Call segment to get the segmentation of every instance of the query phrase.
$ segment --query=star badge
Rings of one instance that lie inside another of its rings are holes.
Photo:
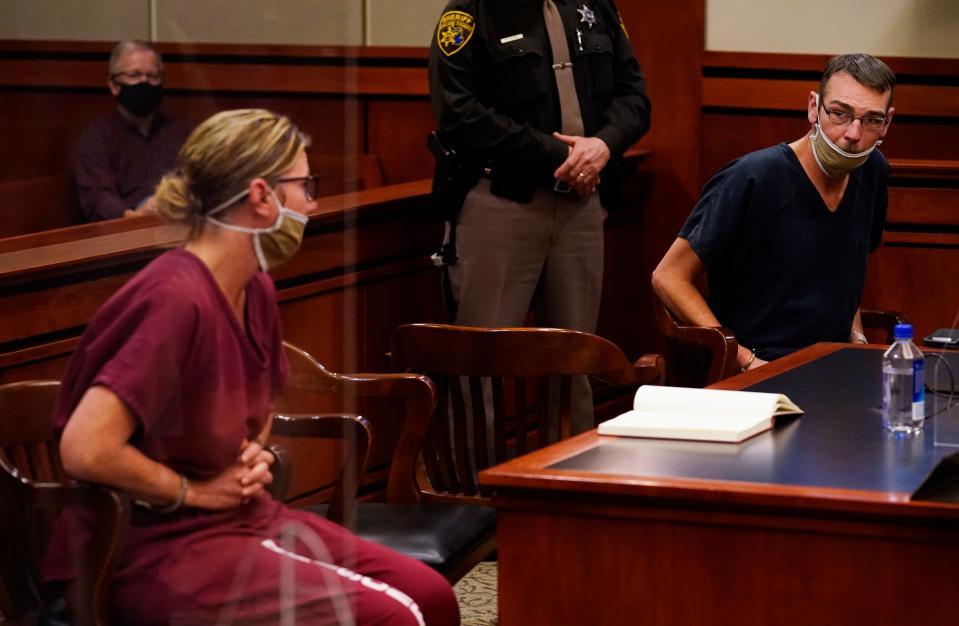
[[[595,13],[584,3],[581,8],[576,9],[579,14],[581,18],[579,23],[585,23],[590,30],[596,24],[596,20]]]
[[[475,29],[475,19],[470,15],[460,11],[450,11],[443,14],[438,25],[436,35],[438,47],[448,58],[460,51],[469,41]]]

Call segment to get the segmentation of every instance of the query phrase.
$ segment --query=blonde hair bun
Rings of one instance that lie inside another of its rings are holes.
[[[172,221],[190,223],[194,235],[201,229],[208,211],[241,192],[256,178],[264,178],[271,182],[277,179],[293,165],[300,153],[308,147],[309,139],[286,117],[264,109],[240,109],[219,112],[205,120],[194,129],[179,152],[176,171],[166,174],[158,185],[155,194],[159,214]]]

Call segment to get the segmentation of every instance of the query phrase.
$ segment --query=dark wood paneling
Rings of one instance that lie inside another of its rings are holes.
[[[773,112],[766,110],[706,110],[703,114],[703,132],[701,182],[705,182],[726,163],[749,152],[782,142],[791,142],[805,135],[810,130],[805,115],[805,90],[796,92],[793,112]],[[911,118],[897,114],[880,149],[887,158],[934,160],[959,158],[959,116],[953,120],[927,120]]]
[[[729,68],[736,70],[759,70],[779,72],[787,71],[811,73],[817,77],[831,55],[818,54],[768,53],[726,51],[706,51],[703,56],[703,66],[710,69]],[[882,56],[883,60],[902,78],[916,75],[945,77],[954,81],[959,72],[959,59],[949,59],[909,57],[890,57]]]
[[[104,84],[102,90],[75,90],[65,91],[49,89],[24,90],[10,88],[6,80],[0,77],[0,142],[5,148],[0,158],[0,180],[7,181],[72,172],[76,145],[82,132],[90,123],[110,110],[115,105]]]
[[[297,46],[250,46],[239,44],[185,44],[168,43],[156,45],[163,57],[168,88],[204,91],[271,91],[282,92],[425,95],[427,91],[426,75],[416,69],[426,66],[426,48],[404,48]],[[112,44],[95,42],[21,41],[0,41],[0,84],[27,87],[100,87],[105,85],[107,64]]]
[[[618,224],[614,215],[608,228],[603,302],[600,313],[599,332],[619,345],[633,358],[646,352],[662,352],[662,342],[655,329],[651,303],[650,274],[670,244],[699,192],[700,91],[702,86],[696,71],[701,65],[704,43],[705,0],[678,0],[670,3],[622,0],[617,4],[646,78],[652,105],[652,125],[649,133],[639,143],[639,147],[653,149],[654,155],[638,170],[634,170],[626,182],[629,200],[623,212],[630,217]]]
[[[954,618],[938,598],[949,591],[950,561],[959,556],[959,547],[946,530],[907,540],[894,537],[895,525],[859,525],[842,520],[817,526],[802,517],[748,515],[732,516],[709,512],[693,515],[682,506],[636,504],[630,512],[597,500],[567,497],[561,501],[547,493],[522,492],[505,495],[500,502],[520,510],[500,510],[498,528],[500,608],[501,626],[529,626],[571,624],[686,626],[696,624],[751,626],[790,626],[797,623],[895,625],[906,622],[943,625],[952,624]]]
[[[939,328],[959,328],[959,289],[956,284],[957,269],[959,265],[959,234],[934,235],[936,234],[887,232],[882,246],[870,259],[867,284],[863,294],[863,306],[871,309],[898,310],[907,314],[914,326],[914,335],[918,340]]]
[[[367,101],[367,139],[366,152],[378,155],[384,164],[387,184],[432,177],[433,161],[426,150],[426,136],[435,126],[430,105],[427,99],[419,99],[404,101],[377,98]],[[425,154],[427,158],[421,158]]]
[[[79,224],[84,221],[76,194],[72,175],[55,175],[4,182],[0,182],[0,239],[21,234],[25,232],[34,232],[51,228],[58,228]],[[25,206],[29,206],[29,210],[25,210]]]
[[[347,156],[372,151],[381,144],[388,154],[384,161],[386,182],[406,182],[427,176],[432,158],[423,147],[425,130],[432,127],[427,101],[426,48],[344,48],[300,46],[185,45],[165,44],[157,46],[165,56],[166,90],[164,109],[198,123],[218,110],[260,106],[288,115],[313,138],[314,151]],[[115,104],[106,87],[106,65],[111,45],[104,43],[34,42],[1,41],[0,50],[0,138],[4,146],[19,146],[16,152],[8,150],[0,157],[0,181],[23,179],[72,171],[75,147],[81,133],[93,120],[110,112]],[[371,135],[368,131],[367,100],[378,101],[380,113],[398,107],[383,128],[377,120]],[[371,150],[364,150],[368,134],[378,140]],[[416,142],[405,143],[415,134]]]
[[[706,52],[703,59],[702,98],[703,115],[702,134],[703,154],[701,175],[703,182],[725,163],[745,153],[784,141],[792,141],[808,132],[805,110],[809,91],[817,89],[821,71],[828,57],[824,55]],[[895,58],[884,59],[897,74],[897,85],[893,105],[897,111],[882,148],[883,153],[890,158],[933,159],[957,159],[959,153],[959,60]]]
[[[808,92],[818,89],[818,81],[757,78],[705,77],[703,81],[703,105],[707,107],[752,108],[759,106],[769,109],[791,111],[795,109],[796,93],[800,94],[800,108],[804,106]],[[901,84],[896,87],[893,105],[897,111],[915,116],[956,117],[959,113],[959,87],[925,84]]]

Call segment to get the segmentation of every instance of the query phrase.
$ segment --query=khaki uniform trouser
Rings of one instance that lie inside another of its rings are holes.
[[[573,193],[560,194],[544,188],[537,189],[531,203],[523,204],[490,194],[490,180],[481,179],[468,195],[457,222],[456,239],[458,261],[449,267],[452,292],[457,304],[456,323],[460,325],[498,327],[521,326],[530,307],[534,306],[537,325],[595,332],[601,295],[604,262],[603,225],[606,215],[596,192],[584,198]],[[572,394],[571,431],[577,433],[593,428],[592,394],[585,375],[573,378]]]

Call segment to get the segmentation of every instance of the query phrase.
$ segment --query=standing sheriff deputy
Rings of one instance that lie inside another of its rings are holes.
[[[623,153],[649,129],[651,108],[640,66],[636,60],[624,25],[612,0],[452,0],[440,18],[430,50],[430,86],[432,105],[438,128],[431,146],[438,159],[434,190],[452,225],[441,255],[447,263],[457,324],[496,327],[522,325],[536,291],[536,324],[594,332],[602,288],[604,207],[612,210],[618,202],[620,160]],[[574,432],[592,427],[591,395],[585,376],[574,385]]]

